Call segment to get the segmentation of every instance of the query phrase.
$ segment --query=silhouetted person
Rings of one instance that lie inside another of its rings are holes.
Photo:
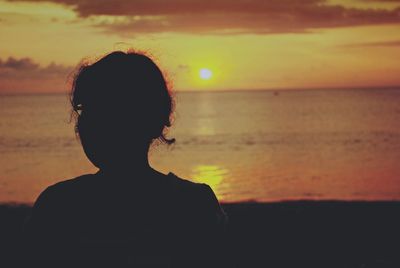
[[[148,161],[148,150],[152,142],[157,139],[167,143],[175,142],[164,137],[164,131],[170,124],[173,101],[162,73],[153,61],[144,55],[132,52],[113,52],[92,64],[82,66],[75,77],[72,90],[71,101],[73,109],[76,114],[76,128],[86,156],[100,170],[95,174],[89,174],[55,184],[43,191],[37,200],[25,228],[26,249],[31,253],[26,261],[33,266],[72,267],[212,267],[221,265],[221,256],[223,235],[226,217],[210,187],[205,184],[199,184],[184,180],[171,173],[165,175],[151,168]]]

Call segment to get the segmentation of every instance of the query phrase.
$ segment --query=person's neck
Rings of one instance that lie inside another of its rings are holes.
[[[121,160],[117,161],[114,163],[110,163],[102,167],[100,167],[100,173],[107,174],[118,175],[118,174],[122,175],[133,174],[148,174],[154,172],[149,163],[148,160],[147,155],[146,157],[138,158],[134,158],[130,159],[130,161]]]

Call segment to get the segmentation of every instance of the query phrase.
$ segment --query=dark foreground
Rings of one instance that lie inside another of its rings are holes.
[[[371,202],[299,201],[298,202],[225,204],[223,207],[230,217],[227,242],[230,267],[319,267],[323,268],[336,267],[376,268],[400,267],[400,202]],[[17,250],[20,230],[30,207],[23,205],[0,205],[0,267],[12,267],[20,257]]]

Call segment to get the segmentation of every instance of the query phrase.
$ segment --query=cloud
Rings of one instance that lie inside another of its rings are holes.
[[[68,67],[54,63],[50,63],[49,65],[43,67],[36,63],[30,58],[23,58],[17,59],[13,57],[10,57],[5,61],[0,58],[0,78],[17,78],[21,79],[28,78],[40,78],[59,76],[66,76],[73,69],[70,67]]]
[[[73,69],[72,67],[62,65],[54,63],[51,63],[45,66],[42,66],[30,58],[18,58],[10,57],[5,60],[0,59],[0,92],[13,92],[46,91],[52,91],[63,88],[67,81],[69,75]]]
[[[231,34],[240,33],[277,33],[306,32],[313,29],[396,23],[400,23],[400,8],[390,10],[384,9],[377,9],[353,8],[330,4],[325,0],[217,0],[133,0],[129,1],[123,0],[115,0],[111,2],[107,0],[24,0],[32,2],[53,2],[72,7],[81,18],[92,17],[98,17],[94,26],[102,29],[107,33],[123,35],[131,35],[138,33],[170,32]]]
[[[187,64],[179,64],[178,67],[178,69],[182,71],[186,71],[190,70],[190,66]]]
[[[399,47],[400,49],[400,40],[394,40],[390,41],[386,41],[374,42],[356,43],[344,45],[340,46],[342,47],[350,48],[369,47]]]
[[[305,6],[311,6],[324,3],[325,0],[270,0],[215,0],[126,0],[113,0],[112,2],[108,0],[7,0],[10,2],[50,2],[62,4],[72,7],[80,16],[85,17],[93,15],[132,15],[145,16],[193,14],[218,13],[268,13],[284,9],[294,9]]]
[[[0,69],[21,70],[25,71],[28,70],[34,70],[38,69],[39,65],[33,62],[30,58],[26,58],[16,59],[12,57],[9,57],[4,63],[0,58]]]
[[[400,0],[363,0],[366,2],[390,2],[388,3],[392,2],[396,3],[400,3]]]

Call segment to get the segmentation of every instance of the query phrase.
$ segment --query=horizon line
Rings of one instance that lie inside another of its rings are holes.
[[[269,91],[273,92],[286,91],[308,91],[331,90],[390,90],[388,89],[396,90],[400,90],[400,85],[389,85],[387,86],[359,86],[353,87],[349,86],[339,87],[315,87],[307,88],[303,87],[295,88],[253,88],[247,89],[243,88],[229,89],[188,89],[172,90],[172,93],[199,93],[203,92],[208,93],[238,92],[252,92]],[[25,92],[0,92],[0,96],[24,96],[47,95],[69,95],[70,93],[69,91],[57,92]]]

